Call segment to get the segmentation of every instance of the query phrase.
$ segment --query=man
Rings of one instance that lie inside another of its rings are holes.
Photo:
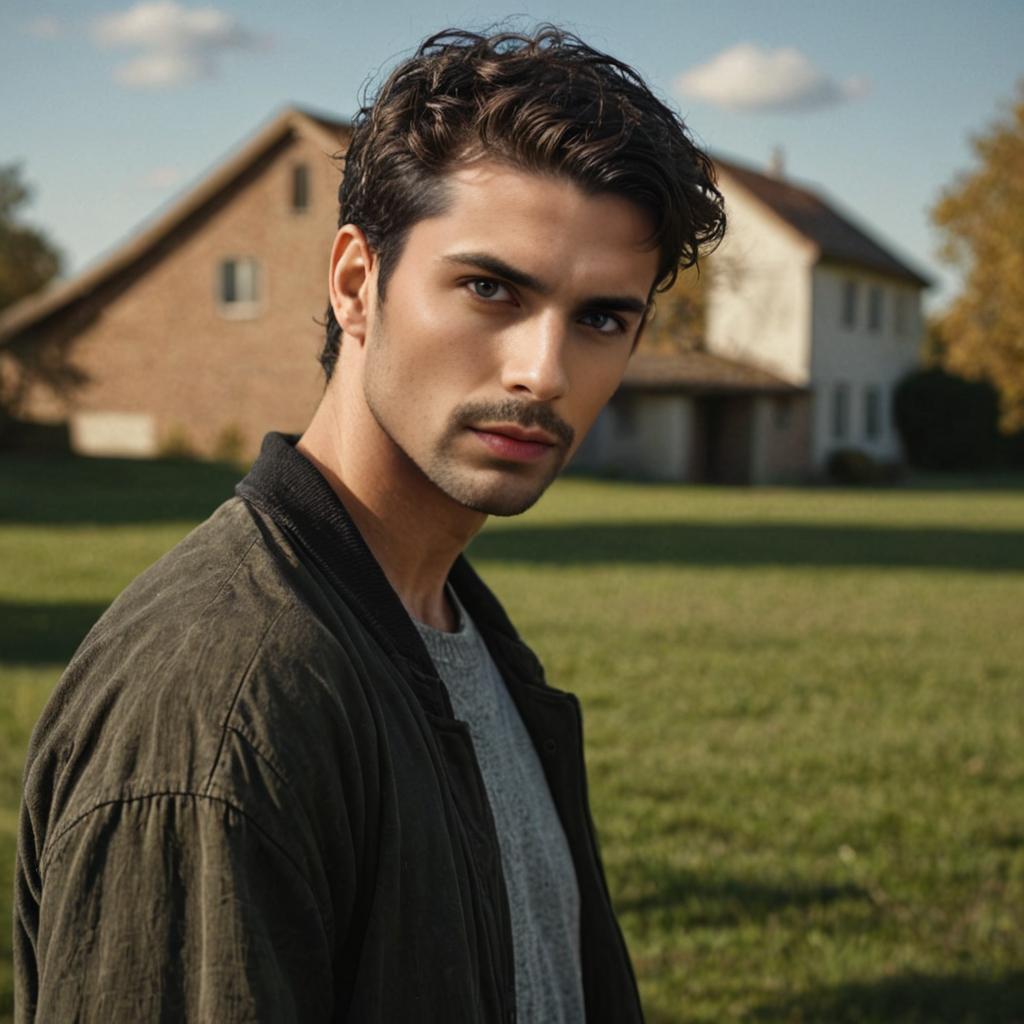
[[[629,68],[550,27],[533,36],[442,33],[395,70],[357,119],[340,190],[342,218],[330,259],[325,395],[301,439],[272,435],[235,496],[125,591],[82,643],[37,728],[29,755],[19,849],[15,930],[18,1020],[470,1022],[640,1021],[641,1010],[627,953],[612,911],[587,804],[578,703],[546,683],[539,665],[461,553],[489,514],[514,515],[533,504],[564,465],[621,378],[655,291],[722,234],[724,217],[708,160]]]

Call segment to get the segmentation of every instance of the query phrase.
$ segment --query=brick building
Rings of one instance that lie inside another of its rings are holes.
[[[7,346],[50,368],[51,385],[35,385],[26,396],[19,415],[34,422],[67,422],[73,448],[85,454],[153,455],[168,449],[188,449],[203,455],[231,449],[252,456],[267,429],[298,431],[304,427],[321,393],[323,377],[317,359],[324,333],[318,323],[327,304],[327,255],[335,232],[339,170],[332,156],[345,147],[348,126],[290,108],[282,112],[181,199],[102,262],[71,281],[16,305],[0,321],[0,355]]]

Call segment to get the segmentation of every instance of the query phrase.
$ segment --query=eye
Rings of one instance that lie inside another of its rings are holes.
[[[580,316],[580,322],[595,329],[601,333],[619,333],[625,330],[625,324],[618,318],[610,314],[599,311],[593,311]]]
[[[487,278],[476,278],[466,282],[468,287],[477,298],[487,301],[506,301],[513,298],[507,286],[493,279]]]

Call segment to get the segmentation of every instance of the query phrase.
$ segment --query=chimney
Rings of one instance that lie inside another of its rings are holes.
[[[781,180],[785,178],[785,168],[784,151],[782,146],[776,145],[772,150],[768,165],[768,174],[772,177]]]

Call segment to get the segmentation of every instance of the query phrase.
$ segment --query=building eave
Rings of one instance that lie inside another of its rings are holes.
[[[640,350],[631,358],[619,389],[622,393],[643,393],[711,395],[759,395],[794,396],[808,393],[808,388],[793,383],[759,367],[704,351],[656,352]]]

